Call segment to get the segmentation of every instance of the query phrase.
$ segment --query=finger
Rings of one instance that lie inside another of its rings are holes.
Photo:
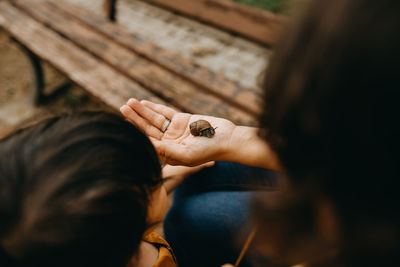
[[[195,166],[191,167],[191,169],[193,173],[196,172],[197,172],[205,168],[211,167],[216,164],[214,163],[216,162],[212,161],[210,162],[205,163]]]
[[[168,164],[165,165],[163,169],[163,174],[169,174],[165,176],[171,176],[175,174],[185,173],[189,173],[188,174],[196,172],[204,168],[210,167],[214,165],[216,163],[213,161],[210,162],[205,163],[192,167],[190,167],[182,165],[176,166]]]
[[[163,167],[162,172],[162,177],[164,178],[178,175],[182,175],[186,174],[186,172],[189,167],[181,166],[174,166],[167,164]]]
[[[156,112],[142,104],[138,100],[131,98],[127,103],[128,107],[129,106],[137,113],[151,124],[156,127],[156,128],[161,129],[166,119],[166,117],[157,112]]]
[[[126,105],[123,105],[120,109],[121,113],[126,117],[126,119],[143,131],[145,134],[149,136],[157,139],[161,139],[162,135],[161,131],[152,125],[146,120],[144,119],[140,116],[130,107]]]
[[[146,100],[142,100],[141,103],[145,106],[154,111],[161,114],[167,118],[171,120],[173,117],[173,116],[178,112],[173,109],[167,106],[161,104],[157,104]]]
[[[215,165],[215,161],[211,161],[206,163],[205,163],[201,165],[203,168],[211,167]]]

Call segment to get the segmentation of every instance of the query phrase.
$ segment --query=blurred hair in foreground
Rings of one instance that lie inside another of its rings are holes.
[[[398,72],[400,59],[400,0],[319,0],[311,2],[305,13],[292,27],[280,43],[269,67],[265,83],[265,111],[261,119],[261,125],[266,129],[259,132],[272,146],[279,156],[290,186],[274,196],[262,197],[255,203],[256,219],[261,225],[259,245],[277,262],[294,263],[306,262],[323,266],[400,266],[400,227],[398,182],[399,176],[399,104],[400,76]],[[334,213],[337,221],[327,220],[326,224],[333,224],[338,231],[336,241],[328,240],[319,227],[321,203],[326,203]]]

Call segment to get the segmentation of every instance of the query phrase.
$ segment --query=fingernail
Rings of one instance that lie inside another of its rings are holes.
[[[137,100],[133,98],[130,98],[127,103],[130,104],[135,103],[133,102],[137,102]]]

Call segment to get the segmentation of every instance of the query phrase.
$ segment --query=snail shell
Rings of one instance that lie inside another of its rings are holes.
[[[205,120],[199,120],[190,124],[190,131],[193,136],[205,136],[210,138],[211,137],[215,134],[215,129],[217,128],[213,128],[209,122]]]

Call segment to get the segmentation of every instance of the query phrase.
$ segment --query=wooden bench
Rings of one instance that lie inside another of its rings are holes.
[[[261,108],[261,100],[260,91],[255,88],[245,88],[239,84],[196,64],[185,58],[141,39],[109,20],[62,0],[38,2],[27,0],[0,1],[0,26],[27,51],[35,70],[36,78],[36,101],[40,102],[44,98],[44,80],[40,62],[46,62],[65,75],[68,80],[84,89],[96,99],[116,111],[131,97],[169,104],[182,111],[223,117],[242,125],[254,125]],[[110,8],[109,18],[114,18],[115,0],[106,1]]]
[[[248,7],[244,5],[236,3],[231,0],[142,0],[188,17],[193,18],[202,22],[224,30],[241,36],[247,39],[255,41],[267,46],[273,46],[279,38],[281,32],[286,23],[287,17],[267,11]],[[116,10],[113,6],[117,0],[108,0],[108,3],[110,19],[115,19],[115,14]]]

